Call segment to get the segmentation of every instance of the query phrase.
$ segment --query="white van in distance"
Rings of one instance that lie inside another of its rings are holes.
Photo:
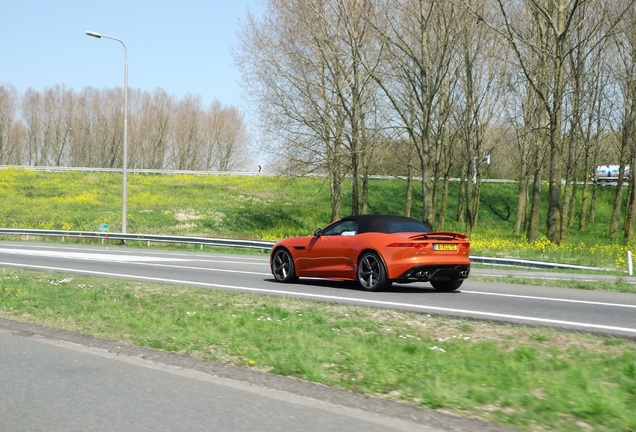
[[[601,165],[596,167],[595,172],[590,173],[590,179],[594,179],[596,174],[596,181],[600,184],[616,183],[618,181],[620,169],[620,165]],[[624,181],[626,181],[629,179],[630,168],[628,164],[625,166]]]

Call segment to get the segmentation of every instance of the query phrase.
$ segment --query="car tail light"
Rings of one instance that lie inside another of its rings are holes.
[[[409,243],[394,243],[387,246],[390,247],[405,248],[412,247],[416,249],[423,249],[426,245],[423,243],[418,243],[413,242]]]

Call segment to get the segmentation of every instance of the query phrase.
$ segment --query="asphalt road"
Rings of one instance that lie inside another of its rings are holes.
[[[85,247],[74,245],[53,245],[49,244],[0,242],[0,266],[72,272],[94,275],[129,278],[161,283],[169,283],[216,289],[233,290],[270,295],[291,295],[311,300],[345,303],[430,313],[571,329],[632,338],[636,338],[636,295],[632,294],[487,282],[468,279],[457,292],[439,293],[426,284],[394,285],[391,290],[383,292],[363,292],[350,283],[312,279],[302,279],[296,284],[278,284],[270,274],[268,256],[246,256],[175,252],[139,249],[127,247]],[[474,269],[473,274],[503,275],[501,269]],[[526,273],[533,277],[549,277],[574,278],[565,274]]]
[[[170,353],[101,340],[64,331],[0,319],[0,431],[6,431],[187,431],[370,431],[505,431],[510,429],[379,399],[362,396],[316,384],[198,360]],[[427,284],[395,286],[388,292],[371,293],[357,290],[350,284],[320,280],[306,280],[290,285],[276,283],[270,274],[267,256],[241,256],[144,250],[127,247],[89,247],[32,243],[0,242],[0,266],[127,278],[216,289],[225,289],[272,295],[293,295],[317,301],[338,302],[439,314],[550,326],[636,338],[636,295],[482,282],[468,279],[457,293],[436,293]],[[499,270],[474,270],[481,274],[505,275]]]

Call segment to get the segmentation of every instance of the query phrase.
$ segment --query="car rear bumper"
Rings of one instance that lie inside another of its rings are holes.
[[[411,268],[396,278],[396,282],[400,283],[419,282],[428,282],[432,280],[462,280],[467,278],[470,272],[470,265],[454,265],[424,265]]]

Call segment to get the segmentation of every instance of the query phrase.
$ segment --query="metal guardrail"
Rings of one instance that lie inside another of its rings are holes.
[[[522,267],[536,269],[559,269],[570,270],[593,271],[598,271],[602,272],[606,271],[610,271],[610,269],[597,267],[568,264],[517,259],[474,256],[470,255],[470,259],[472,263],[477,263],[485,265],[491,265],[515,267]]]
[[[128,174],[150,174],[173,175],[198,175],[241,176],[275,176],[280,174],[275,172],[257,171],[212,171],[190,170],[154,169],[132,168],[128,168]],[[9,165],[0,165],[0,169],[11,168],[24,169],[41,172],[91,172],[114,173],[121,173],[123,169],[119,168],[83,167],[67,167],[45,166]],[[283,175],[293,177],[312,177],[323,178],[327,176],[326,174],[312,173],[288,173]],[[518,180],[502,179],[482,179],[481,181],[485,183],[516,183]],[[370,178],[377,179],[399,179],[406,180],[406,176],[397,176],[371,175]],[[449,178],[450,181],[459,182],[461,178]],[[415,176],[412,180],[419,180],[422,178]]]
[[[0,228],[0,235],[43,236],[64,237],[122,241],[139,241],[151,243],[176,243],[230,247],[238,247],[254,249],[260,249],[266,251],[270,250],[275,242],[263,241],[198,237],[143,234],[131,234],[104,232],[51,230]],[[486,265],[533,268],[531,269],[554,269],[596,271],[609,271],[609,269],[586,266],[517,259],[471,256],[471,262]]]
[[[64,237],[77,238],[87,238],[118,241],[135,241],[165,243],[176,243],[193,244],[215,246],[238,247],[269,250],[273,246],[274,242],[243,240],[200,237],[173,236],[167,235],[137,234],[117,233],[105,232],[50,230],[24,229],[0,228],[0,235],[42,236]]]
[[[189,175],[232,175],[245,176],[268,175],[258,171],[213,171],[191,170],[149,169],[131,168],[126,171],[131,174],[155,174],[178,175],[182,174]],[[119,168],[85,167],[68,167],[46,166],[7,165],[0,165],[0,169],[9,168],[24,169],[41,172],[91,172],[114,173],[121,173],[123,169]]]

